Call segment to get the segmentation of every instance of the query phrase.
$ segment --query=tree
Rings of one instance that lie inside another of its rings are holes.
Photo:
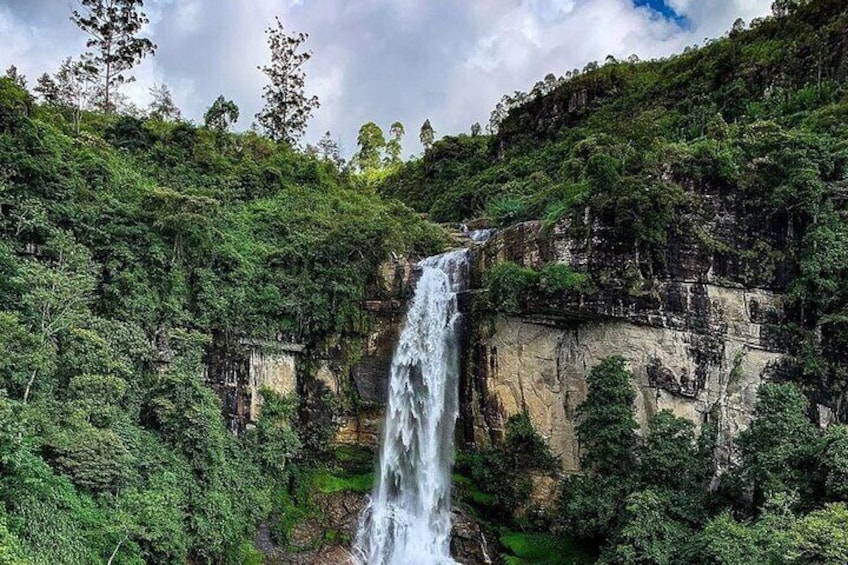
[[[493,135],[497,134],[501,124],[508,114],[509,109],[504,103],[505,95],[501,101],[497,103],[495,107],[490,114],[489,122],[487,126],[488,132]]]
[[[812,512],[797,522],[792,529],[790,536],[791,541],[788,553],[788,563],[803,564],[840,565],[848,563],[848,507],[844,504],[828,504],[824,509]]]
[[[435,137],[435,133],[429,119],[426,119],[424,123],[422,124],[419,137],[420,141],[424,147],[425,151],[430,149],[434,142]]]
[[[784,17],[794,12],[798,8],[809,2],[809,0],[775,0],[772,4],[772,12],[775,17]]]
[[[60,96],[59,88],[55,80],[47,73],[43,73],[37,80],[36,86],[34,87],[34,91],[40,95],[43,102],[48,105],[54,106],[59,104]]]
[[[21,270],[20,282],[26,290],[21,299],[25,314],[24,318],[36,340],[36,348],[39,358],[29,369],[29,377],[23,393],[23,402],[26,403],[39,375],[48,372],[56,351],[56,341],[59,334],[73,326],[89,315],[88,305],[93,294],[95,283],[92,263],[88,250],[75,242],[70,234],[60,231],[47,245],[50,256],[49,262],[34,259],[26,262]]]
[[[22,74],[21,75],[15,65],[11,65],[5,72],[5,77],[9,79],[17,86],[23,89],[26,89],[27,83],[26,77]]]
[[[380,152],[385,148],[386,143],[382,129],[378,125],[373,122],[368,122],[361,127],[357,138],[357,142],[359,149],[356,158],[359,167],[361,171],[366,172],[379,169],[381,165]]]
[[[232,100],[228,100],[221,94],[213,103],[204,116],[204,124],[206,128],[220,134],[226,132],[230,126],[238,121],[240,112],[238,107]]]
[[[401,161],[400,156],[402,152],[402,139],[405,134],[405,129],[402,123],[396,120],[390,127],[390,133],[391,137],[386,144],[386,151],[387,155],[386,160],[388,165],[398,165]]]
[[[803,493],[810,485],[807,474],[813,467],[809,459],[816,444],[816,430],[807,416],[807,400],[794,384],[788,383],[784,384],[766,383],[760,387],[754,414],[755,418],[749,429],[740,434],[738,442],[742,452],[741,476],[754,488],[755,502],[761,502],[770,494],[793,492]]]
[[[696,473],[700,464],[695,438],[694,427],[691,421],[675,416],[670,410],[662,410],[650,419],[645,437],[639,450],[639,468],[640,477],[644,484],[675,488],[689,485],[681,485],[681,481],[691,480]]]
[[[138,64],[145,56],[154,54],[158,47],[148,39],[138,36],[142,29],[149,21],[145,13],[141,11],[145,0],[79,0],[83,11],[74,10],[71,19],[80,29],[90,36],[85,46],[95,51],[83,55],[83,64],[90,69],[100,81],[101,90],[99,105],[109,113],[116,108],[115,99],[115,92],[119,86],[135,79],[125,73]]]
[[[848,502],[848,426],[841,424],[830,426],[824,435],[823,442],[824,448],[822,453],[817,457],[822,471],[826,497],[831,501]]]
[[[49,104],[48,97],[54,99],[57,106],[72,109],[73,113],[72,118],[75,129],[78,133],[83,110],[88,106],[92,88],[97,79],[91,67],[67,57],[60,66],[52,81],[39,81],[39,85],[43,90],[36,89]]]
[[[324,135],[319,141],[317,145],[318,154],[324,159],[333,163],[337,168],[341,168],[344,163],[344,159],[341,157],[338,143],[333,138],[330,131],[326,131]]]
[[[578,409],[579,420],[577,431],[582,452],[581,464],[587,469],[601,475],[610,475],[622,476],[631,473],[635,464],[636,437],[634,431],[638,428],[634,414],[634,406],[635,394],[630,384],[632,374],[627,370],[624,358],[615,356],[605,358],[591,370],[587,377],[588,392],[586,398]]]
[[[166,85],[163,84],[159,86],[155,86],[150,89],[150,93],[153,99],[149,107],[150,116],[155,119],[162,121],[178,121],[181,117],[181,112],[174,102],[170,91]]]
[[[312,57],[311,51],[299,52],[300,46],[310,37],[305,33],[287,34],[278,17],[275,26],[267,28],[268,42],[271,53],[271,64],[260,68],[267,76],[271,82],[264,88],[265,107],[255,116],[271,139],[293,145],[301,138],[305,131],[307,123],[313,113],[320,105],[317,96],[308,97],[305,93],[305,73],[301,67]]]
[[[471,127],[471,135],[472,137],[476,137],[480,135],[482,130],[481,126],[479,122],[475,122]]]
[[[758,533],[753,527],[746,523],[740,523],[733,518],[729,512],[725,512],[711,520],[692,542],[693,563],[713,563],[719,565],[742,565],[748,563],[754,564],[767,563],[762,557],[762,550],[759,544]]]
[[[700,450],[695,438],[694,425],[691,421],[675,416],[670,410],[662,410],[649,420],[645,436],[638,450],[638,475],[642,488],[650,489],[661,498],[672,515],[693,522],[703,518],[704,503],[708,482],[712,472],[709,458]]]
[[[622,525],[611,544],[602,557],[602,562],[611,564],[668,565],[681,562],[681,552],[687,539],[691,536],[692,532],[687,526],[668,515],[667,506],[659,496],[650,490],[646,490],[634,493],[627,497]]]

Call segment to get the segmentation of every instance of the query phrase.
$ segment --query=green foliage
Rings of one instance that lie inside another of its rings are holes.
[[[588,389],[586,398],[577,410],[580,417],[577,429],[582,455],[581,463],[587,474],[567,478],[562,484],[561,521],[567,532],[605,546],[602,563],[683,563],[688,541],[699,524],[708,519],[709,501],[707,486],[712,475],[712,455],[709,426],[704,426],[701,438],[697,439],[692,423],[664,410],[652,416],[641,440],[635,435],[635,395],[630,383],[633,378],[621,357],[607,357],[591,370],[587,378]]]
[[[587,397],[578,409],[579,420],[577,431],[581,446],[581,463],[584,467],[604,476],[625,476],[634,468],[636,453],[636,437],[634,432],[637,428],[634,405],[635,395],[631,385],[632,373],[626,368],[626,362],[622,357],[605,357],[597,366],[593,367],[587,376]]]
[[[848,508],[843,504],[831,504],[820,510],[812,512],[797,522],[792,529],[790,550],[788,554],[790,563],[815,563],[825,565],[835,565],[848,562]]]
[[[535,431],[527,413],[520,413],[510,417],[507,422],[505,437],[502,443],[492,448],[459,455],[456,466],[460,475],[469,478],[471,483],[464,486],[471,488],[470,497],[473,502],[483,508],[488,516],[493,516],[505,521],[511,521],[516,509],[526,504],[532,489],[531,471],[540,474],[552,474],[559,464],[543,438]]]
[[[213,103],[204,115],[204,126],[209,129],[219,134],[223,134],[229,130],[230,126],[238,121],[240,113],[238,106],[232,100],[228,100],[221,94]]]
[[[801,494],[804,500],[808,500],[813,450],[816,444],[816,430],[807,417],[807,401],[795,385],[766,383],[760,387],[755,408],[755,419],[748,430],[740,435],[739,442],[744,462],[740,471],[742,476],[754,490],[755,502],[762,502],[768,494],[796,492]]]
[[[317,490],[322,493],[327,494],[342,492],[352,492],[362,494],[367,494],[373,489],[374,483],[374,473],[372,472],[350,476],[338,476],[328,472],[316,474],[314,479]]]
[[[486,286],[489,304],[493,309],[507,313],[518,313],[521,309],[521,303],[529,287],[537,281],[537,274],[534,270],[522,267],[512,262],[504,262],[496,265],[487,272]]]
[[[619,477],[611,477],[590,474],[568,477],[563,481],[560,505],[560,518],[566,530],[573,535],[601,546],[604,540],[612,536],[618,526],[623,510],[623,503],[631,488],[630,484]]]
[[[500,536],[499,541],[511,555],[505,555],[504,558],[507,565],[552,565],[564,563],[575,565],[593,563],[591,556],[571,539],[565,537],[542,533],[528,533],[510,532]]]
[[[570,266],[562,264],[547,264],[539,271],[530,268],[522,267],[511,261],[495,264],[486,274],[486,287],[489,306],[496,311],[512,314],[519,313],[525,306],[525,300],[530,296],[552,297],[562,293],[587,289],[590,281],[588,275],[574,271]]]
[[[299,452],[301,445],[296,433],[292,426],[297,405],[293,398],[282,397],[273,391],[265,389],[260,392],[262,396],[262,406],[259,420],[253,429],[248,431],[245,441],[254,457],[271,477],[277,475],[282,476],[293,457]]]
[[[832,425],[826,432],[822,441],[823,450],[818,457],[823,475],[827,500],[833,501],[848,502],[848,425]]]
[[[762,557],[762,551],[759,546],[758,532],[754,531],[749,525],[737,522],[729,513],[725,512],[709,522],[696,540],[696,562],[714,563],[718,565],[731,565],[760,564],[764,565],[769,562]]]
[[[556,264],[552,263],[544,266],[539,273],[538,287],[541,292],[546,295],[552,295],[558,293],[568,292],[577,289],[582,289],[586,288],[589,282],[589,278],[587,274],[574,271],[570,266],[563,264]]]
[[[113,563],[244,563],[259,559],[251,546],[257,524],[272,513],[290,512],[305,499],[287,506],[280,499],[305,456],[295,423],[295,402],[265,391],[261,418],[250,432],[237,438],[225,428],[220,401],[201,379],[201,360],[214,335],[224,339],[282,337],[311,344],[360,322],[359,306],[368,276],[391,251],[430,254],[444,247],[444,233],[397,201],[385,201],[363,190],[357,178],[341,173],[335,163],[310,157],[251,133],[235,134],[225,132],[232,108],[200,129],[189,123],[78,112],[60,106],[33,106],[27,92],[0,78],[0,201],[0,345],[5,353],[0,360],[0,404],[0,562],[46,564],[106,563],[114,553]],[[362,490],[367,479],[361,477],[338,488]]]
[[[494,223],[497,227],[504,227],[512,225],[527,217],[528,202],[524,199],[519,197],[513,197],[505,196],[500,198],[494,199],[487,203],[486,214]]]
[[[652,489],[651,495],[659,497],[665,505],[664,511],[677,518],[696,524],[705,518],[707,493],[707,488],[712,472],[712,453],[708,446],[699,445],[693,425],[690,421],[676,416],[668,410],[663,410],[651,417],[644,437],[640,443],[638,451],[638,480],[645,488]],[[706,428],[702,434],[703,440],[710,432]]]
[[[381,167],[382,162],[381,157],[381,152],[386,148],[386,141],[382,130],[378,125],[373,122],[365,123],[360,129],[357,139],[359,150],[356,156],[356,162],[360,170],[365,173],[377,170]]]
[[[681,554],[692,532],[686,525],[668,516],[664,501],[656,494],[649,490],[634,493],[627,497],[622,525],[608,549],[601,558],[600,563],[617,564],[645,564],[670,565],[681,561]]]

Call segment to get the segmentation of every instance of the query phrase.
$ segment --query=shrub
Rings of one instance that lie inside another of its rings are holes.
[[[570,266],[563,264],[548,264],[539,273],[539,287],[542,292],[547,294],[551,294],[585,288],[590,280],[587,274],[574,271]]]
[[[488,273],[486,282],[489,305],[497,311],[508,313],[518,313],[521,308],[522,297],[538,279],[538,274],[532,269],[521,267],[513,262],[505,262],[494,266]]]

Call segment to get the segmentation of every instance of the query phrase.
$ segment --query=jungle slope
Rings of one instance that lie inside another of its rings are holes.
[[[442,248],[441,234],[400,203],[383,201],[334,166],[253,134],[220,133],[189,124],[87,113],[78,132],[72,124],[73,110],[35,104],[30,94],[7,79],[0,79],[0,350],[0,555],[0,563],[54,564],[115,563],[247,563],[260,559],[252,545],[257,523],[272,515],[283,524],[294,472],[313,457],[291,424],[297,408],[290,400],[268,395],[259,425],[238,439],[226,431],[219,400],[201,382],[203,352],[213,338],[234,339],[244,336],[312,343],[355,322],[367,277],[390,252],[427,254]]]

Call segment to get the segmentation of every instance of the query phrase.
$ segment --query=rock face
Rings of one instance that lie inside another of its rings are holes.
[[[462,509],[455,508],[452,515],[451,548],[451,556],[459,563],[463,565],[492,565],[501,563],[500,548],[496,536],[486,531],[475,519]]]
[[[260,528],[255,545],[263,554],[264,562],[269,565],[357,565],[349,548],[351,540],[355,538],[359,516],[367,501],[363,495],[347,492],[337,493],[315,493],[312,502],[317,510],[313,515],[295,524],[289,534],[288,547],[279,546],[273,543],[267,527]]]
[[[366,290],[367,298],[361,305],[360,322],[340,336],[335,336],[311,353],[312,371],[303,376],[301,391],[307,401],[317,405],[317,412],[330,411],[337,429],[336,441],[341,444],[352,444],[373,448],[378,447],[386,399],[391,362],[406,313],[407,304],[412,295],[417,272],[414,258],[396,257],[381,264],[373,279]],[[328,403],[321,400],[329,392],[334,401]]]
[[[297,359],[302,355],[304,347],[298,344],[255,340],[240,340],[237,344],[215,342],[206,355],[203,379],[218,395],[222,401],[224,415],[231,430],[236,433],[243,431],[258,420],[262,401],[261,390],[267,389],[283,396],[295,395],[297,391]]]
[[[715,266],[695,247],[685,254],[678,250],[675,262],[666,263],[672,276],[647,278],[636,251],[606,246],[601,236],[575,240],[566,222],[546,232],[536,221],[502,231],[481,249],[474,264],[479,288],[487,270],[501,261],[512,261],[535,269],[551,263],[561,263],[590,274],[597,283],[591,291],[524,297],[520,316],[506,316],[491,312],[482,294],[471,296],[469,349],[463,393],[462,427],[466,442],[483,446],[501,440],[508,416],[526,410],[537,430],[547,439],[568,473],[579,471],[580,450],[575,431],[578,407],[586,395],[586,375],[602,358],[615,354],[627,359],[635,377],[637,419],[643,426],[651,415],[665,408],[697,425],[713,420],[720,432],[719,465],[728,464],[733,459],[733,438],[749,424],[759,383],[776,375],[783,367],[784,349],[781,343],[781,294],[767,288],[750,288],[726,276],[715,277]]]
[[[574,472],[579,470],[579,447],[575,431],[577,408],[586,396],[586,375],[599,360],[610,355],[619,355],[628,360],[635,377],[637,421],[643,426],[652,414],[667,409],[698,424],[716,418],[723,440],[733,437],[749,423],[759,383],[779,365],[780,353],[763,349],[760,344],[733,336],[713,342],[697,334],[660,327],[640,326],[624,321],[586,322],[572,328],[549,326],[516,318],[501,318],[478,334],[471,418],[475,444],[484,445],[501,438],[508,416],[527,410],[535,429],[546,438],[555,454],[560,455],[564,470]]]
[[[533,424],[561,458],[564,472],[579,472],[580,449],[575,432],[577,409],[586,396],[586,375],[604,356],[619,355],[627,360],[634,375],[637,419],[643,426],[651,415],[666,408],[700,426],[709,420],[718,427],[721,447],[716,456],[722,467],[734,461],[733,438],[749,424],[759,384],[784,370],[785,350],[782,334],[782,297],[777,267],[766,273],[706,251],[701,243],[678,234],[670,238],[660,260],[612,238],[612,232],[597,221],[579,237],[568,220],[546,229],[538,222],[529,222],[501,231],[475,252],[470,289],[461,299],[465,312],[458,440],[468,446],[487,446],[502,439],[508,417],[526,410]],[[318,355],[311,378],[338,397],[350,399],[336,415],[337,441],[374,447],[378,446],[390,363],[415,281],[414,262],[401,258],[383,264],[362,306],[363,326]],[[587,291],[523,296],[521,314],[508,316],[490,310],[483,290],[486,273],[504,260],[539,269],[555,262],[590,274],[595,287]],[[726,238],[738,237],[732,229],[714,228]]]

